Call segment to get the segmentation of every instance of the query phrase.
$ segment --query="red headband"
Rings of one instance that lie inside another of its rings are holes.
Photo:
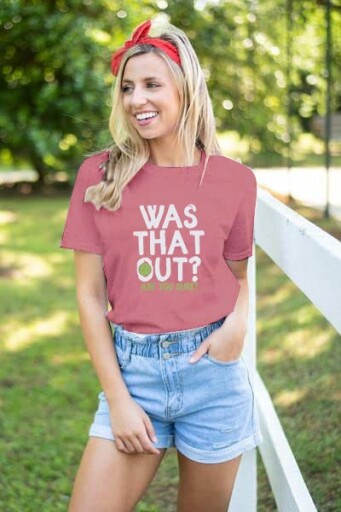
[[[147,20],[137,27],[133,32],[131,40],[126,41],[123,47],[117,50],[112,56],[111,69],[114,76],[117,76],[122,58],[125,52],[130,48],[136,45],[143,44],[149,44],[159,48],[169,55],[168,56],[180,66],[181,62],[180,56],[178,50],[174,44],[157,37],[147,37],[151,26],[151,21]]]

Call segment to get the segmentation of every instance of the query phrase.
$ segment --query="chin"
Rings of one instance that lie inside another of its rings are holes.
[[[161,138],[164,135],[162,134],[151,134],[149,135],[140,133],[141,137],[143,137],[145,139],[149,139],[149,140]]]
[[[140,133],[141,138],[142,138],[146,140],[151,140],[156,139],[159,137],[152,135],[145,135]]]

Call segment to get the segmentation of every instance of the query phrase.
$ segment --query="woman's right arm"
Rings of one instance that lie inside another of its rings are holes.
[[[102,257],[99,255],[75,250],[74,252],[76,287],[78,308],[81,326],[85,342],[92,362],[103,390],[109,403],[113,405],[122,398],[130,394],[122,378],[113,344],[110,324],[105,315],[107,308],[107,295],[105,278],[102,265]]]
[[[107,290],[101,255],[75,250],[74,255],[77,301],[80,321],[85,343],[101,386],[108,402],[111,413],[111,418],[115,418],[115,433],[118,448],[129,453],[136,451],[142,452],[144,450],[153,453],[160,453],[152,445],[148,437],[153,437],[154,431],[152,424],[148,416],[131,397],[122,376],[115,351],[110,324],[105,315],[107,308]]]

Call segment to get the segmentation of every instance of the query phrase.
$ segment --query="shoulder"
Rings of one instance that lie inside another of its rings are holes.
[[[245,188],[255,188],[257,185],[256,176],[252,169],[240,162],[231,158],[221,155],[212,155],[210,158],[214,164],[213,168],[215,173],[219,173],[219,178],[232,182],[240,187]]]
[[[82,161],[77,174],[77,179],[81,179],[89,183],[95,183],[101,180],[103,175],[103,165],[107,160],[109,155],[109,151],[105,150],[106,151],[101,151],[88,156]]]

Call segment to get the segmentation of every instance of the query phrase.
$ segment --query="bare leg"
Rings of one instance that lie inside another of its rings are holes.
[[[242,455],[225,462],[212,464],[199,463],[191,460],[186,457],[178,451],[179,470],[180,474],[177,512],[227,512],[230,501],[235,480],[241,459]]]
[[[69,507],[69,512],[131,512],[140,499],[151,482],[167,449],[160,449],[160,455],[143,453],[126,454],[118,450],[114,441],[94,437],[90,437],[85,449],[75,480],[73,491]]]

